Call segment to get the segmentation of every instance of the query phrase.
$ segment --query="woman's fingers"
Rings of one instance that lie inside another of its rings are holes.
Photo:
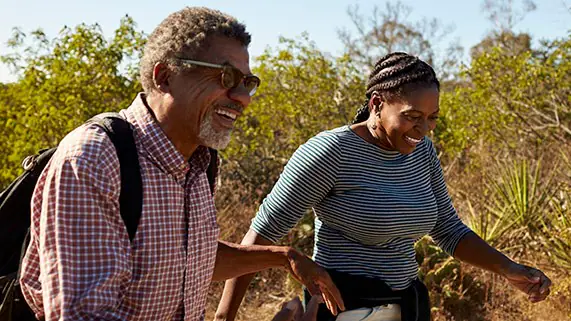
[[[318,311],[320,302],[321,303],[323,303],[323,298],[320,296],[313,296],[309,302],[307,306],[306,311],[301,320],[302,321],[316,321]]]

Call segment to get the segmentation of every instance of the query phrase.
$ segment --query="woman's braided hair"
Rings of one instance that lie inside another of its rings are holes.
[[[423,61],[411,55],[400,52],[396,52],[387,55],[379,59],[370,75],[367,85],[366,92],[367,101],[358,109],[352,124],[362,122],[368,119],[369,115],[369,101],[373,92],[377,92],[382,95],[384,99],[389,100],[396,97],[402,97],[413,90],[420,88],[428,88],[435,85],[439,90],[439,82],[432,67]]]

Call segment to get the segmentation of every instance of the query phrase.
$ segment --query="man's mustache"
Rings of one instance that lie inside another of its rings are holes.
[[[244,110],[245,109],[243,105],[239,103],[230,103],[226,104],[222,104],[215,106],[217,107],[221,107],[230,109],[236,111],[241,114]]]

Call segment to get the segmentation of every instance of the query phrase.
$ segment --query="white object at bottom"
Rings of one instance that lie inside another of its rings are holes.
[[[400,305],[396,304],[390,304],[369,308],[363,308],[342,312],[337,316],[336,320],[339,321],[401,321],[401,312]]]

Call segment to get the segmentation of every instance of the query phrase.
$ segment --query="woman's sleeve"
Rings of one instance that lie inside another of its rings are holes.
[[[471,231],[459,218],[450,198],[444,178],[443,171],[435,149],[431,141],[427,139],[428,148],[431,165],[431,179],[432,188],[438,207],[438,216],[437,221],[433,229],[429,234],[440,248],[452,256],[456,247],[461,238]]]
[[[273,242],[277,242],[282,237],[295,225],[308,209],[321,201],[331,190],[335,183],[341,157],[341,153],[337,136],[333,133],[321,133],[300,146],[289,160],[273,189],[264,200],[252,222],[251,229],[255,231],[261,236]]]

